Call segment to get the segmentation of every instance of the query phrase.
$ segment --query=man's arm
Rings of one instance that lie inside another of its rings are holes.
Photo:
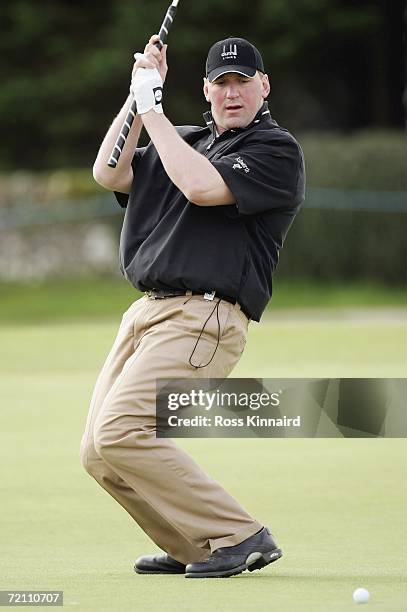
[[[93,167],[93,175],[96,181],[107,189],[129,194],[133,181],[133,173],[132,162],[143,125],[139,114],[135,117],[116,167],[111,169],[107,164],[131,105],[133,97],[130,93],[120,112],[111,125],[102,143]],[[144,50],[144,54],[139,56],[134,64],[132,72],[133,77],[140,68],[157,68],[164,83],[168,68],[166,57],[166,44],[160,52],[155,45],[159,39],[159,35],[152,35]]]
[[[133,180],[133,176],[132,161],[134,154],[143,125],[139,115],[137,115],[132,125],[116,167],[111,169],[107,164],[113,148],[120,133],[123,124],[126,118],[133,99],[131,95],[129,95],[119,114],[115,119],[109,129],[102,143],[93,167],[93,177],[98,183],[107,189],[117,191],[123,193],[129,193]]]
[[[169,120],[162,114],[158,114],[152,110],[140,116],[142,121],[160,157],[166,172],[174,184],[182,191],[189,201],[200,206],[207,206],[226,205],[235,203],[235,198],[220,174],[207,158],[196,151],[181,138]]]

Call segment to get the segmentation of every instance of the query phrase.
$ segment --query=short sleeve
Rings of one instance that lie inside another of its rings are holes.
[[[133,173],[135,173],[138,165],[143,156],[145,151],[148,147],[142,147],[136,149],[132,162]],[[129,194],[114,191],[115,197],[118,203],[122,208],[126,208],[128,203]]]
[[[237,208],[240,214],[246,215],[255,214],[277,209],[281,210],[294,209],[300,205],[304,199],[305,180],[304,171],[304,163],[302,151],[297,142],[292,138],[280,139],[270,140],[265,142],[249,143],[240,150],[212,161],[212,165],[216,168],[235,197]]]

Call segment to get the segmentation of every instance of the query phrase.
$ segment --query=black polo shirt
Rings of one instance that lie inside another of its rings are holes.
[[[176,129],[188,144],[208,158],[221,175],[236,199],[236,204],[219,206],[199,206],[190,202],[168,177],[153,144],[137,149],[133,161],[134,179],[129,196],[115,193],[117,200],[126,210],[120,241],[120,267],[123,274],[135,287],[143,291],[154,289],[171,290],[213,291],[236,299],[253,320],[258,321],[272,294],[272,277],[285,236],[304,198],[305,181],[303,156],[300,146],[290,133],[272,120],[266,102],[248,127],[228,130],[217,137],[210,112],[204,115],[208,127],[184,126]]]

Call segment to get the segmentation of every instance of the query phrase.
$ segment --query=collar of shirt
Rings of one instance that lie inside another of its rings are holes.
[[[233,128],[223,133],[239,133],[249,129],[255,125],[268,120],[274,121],[271,117],[267,101],[265,101],[254,118],[250,124],[243,128]],[[213,139],[219,137],[213,117],[211,111],[206,111],[203,115],[206,125],[210,129]]]

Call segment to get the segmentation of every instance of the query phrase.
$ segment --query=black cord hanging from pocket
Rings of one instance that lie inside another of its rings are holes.
[[[209,365],[213,359],[219,345],[220,337],[220,332],[219,309],[219,305],[222,299],[219,299],[212,310],[209,316],[205,322],[199,335],[192,352],[189,358],[189,364],[197,369],[199,368],[203,368]],[[196,365],[192,362],[192,358],[200,339],[207,324],[213,314],[216,309],[218,329],[216,346],[210,360],[206,364],[202,365]]]

